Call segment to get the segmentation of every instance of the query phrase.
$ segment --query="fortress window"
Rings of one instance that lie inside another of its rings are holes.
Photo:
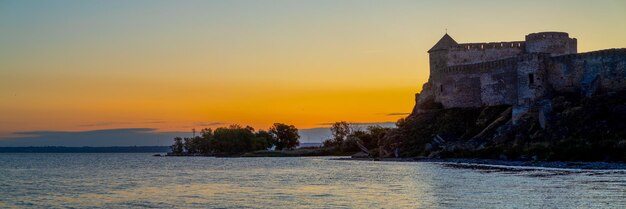
[[[443,85],[440,85],[440,92],[443,92]]]
[[[532,87],[534,84],[534,75],[533,73],[529,73],[528,75],[529,83],[529,87]]]

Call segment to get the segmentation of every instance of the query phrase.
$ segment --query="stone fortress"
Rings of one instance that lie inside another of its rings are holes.
[[[569,37],[568,33],[560,32],[541,32],[526,35],[525,41],[478,43],[458,43],[446,33],[428,52],[430,63],[430,75],[429,80],[423,87],[422,92],[416,95],[416,105],[412,114],[423,112],[435,105],[445,108],[464,107],[476,107],[502,105],[509,105],[513,106],[512,114],[513,122],[522,115],[531,110],[550,108],[548,104],[544,104],[554,93],[567,92],[577,92],[588,97],[597,94],[609,93],[617,91],[626,90],[626,48],[604,50],[582,53],[577,53],[577,39]]]
[[[540,106],[541,102],[555,93],[566,92],[580,92],[583,96],[626,90],[626,48],[611,49],[582,53],[577,53],[577,40],[562,32],[540,32],[526,35],[526,41],[478,43],[458,43],[446,33],[428,52],[430,56],[430,77],[427,83],[422,87],[422,92],[416,95],[416,105],[412,113],[419,113],[424,111],[435,104],[444,108],[465,107],[476,107],[502,105],[513,105],[512,115],[514,120],[523,114]]]

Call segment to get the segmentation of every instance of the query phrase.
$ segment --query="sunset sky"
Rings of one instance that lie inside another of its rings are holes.
[[[414,103],[414,95],[428,79],[428,50],[448,29],[448,33],[459,42],[478,42],[523,40],[527,33],[546,31],[563,31],[578,39],[579,52],[626,47],[626,0],[590,1],[562,0],[544,1],[369,1],[363,0],[321,1],[256,1],[252,0],[196,1],[58,1],[0,0],[0,138],[15,138],[21,132],[44,131],[85,131],[107,129],[147,128],[152,132],[187,132],[192,128],[215,127],[230,124],[240,124],[265,129],[275,122],[289,123],[303,129],[327,126],[331,122],[343,120],[364,123],[393,122],[410,112]]]

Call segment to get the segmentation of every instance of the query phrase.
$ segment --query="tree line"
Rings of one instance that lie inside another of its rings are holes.
[[[274,123],[267,131],[263,130],[256,131],[250,126],[243,127],[239,125],[231,125],[227,127],[220,127],[213,130],[209,128],[202,129],[199,136],[181,138],[181,137],[174,138],[174,143],[171,147],[171,154],[176,155],[201,155],[224,154],[235,154],[267,149],[273,147],[277,150],[292,149],[300,145],[299,139],[300,137],[298,130],[295,126],[279,123]]]
[[[324,148],[335,150],[334,151],[339,154],[353,154],[360,151],[365,152],[372,157],[385,156],[390,154],[390,148],[396,148],[394,147],[389,147],[388,144],[389,138],[396,132],[394,128],[387,128],[376,125],[377,126],[369,126],[364,129],[353,125],[345,121],[340,121],[332,124],[330,128],[332,137],[322,142]]]
[[[241,154],[261,150],[266,150],[273,147],[277,150],[291,150],[295,148],[300,144],[299,140],[300,136],[298,130],[295,126],[279,123],[274,123],[267,131],[263,130],[254,131],[256,130],[249,126],[243,127],[239,125],[232,125],[225,127],[219,127],[214,130],[209,128],[202,129],[199,136],[184,138],[178,137],[174,138],[174,143],[171,147],[171,155],[203,155],[226,154]],[[332,124],[330,128],[331,133],[331,137],[323,141],[321,149],[331,152],[324,152],[336,155],[350,155],[358,152],[363,151],[372,157],[383,157],[390,156],[394,149],[398,148],[399,144],[395,142],[398,137],[398,128],[387,128],[379,126],[371,126],[364,128],[353,125],[345,121],[340,121]]]

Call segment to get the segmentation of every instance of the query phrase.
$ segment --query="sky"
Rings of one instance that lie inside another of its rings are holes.
[[[88,134],[71,145],[95,144],[100,146],[124,144],[147,145],[155,135],[170,140],[172,134],[188,134],[192,128],[218,127],[233,124],[249,125],[259,129],[266,129],[276,122],[292,124],[301,129],[316,130],[336,121],[375,124],[388,124],[406,116],[414,106],[414,95],[428,79],[428,50],[447,31],[457,42],[488,42],[523,40],[525,34],[543,31],[563,31],[578,39],[579,52],[626,47],[626,1],[621,0],[473,1],[402,1],[398,0],[378,1],[371,0],[315,1],[283,0],[166,1],[150,0],[121,1],[61,0],[56,1],[0,0],[0,145],[55,145],[44,141],[57,133]],[[124,143],[93,136],[99,132],[116,131],[126,133]],[[133,140],[133,134],[145,134],[146,140]]]

